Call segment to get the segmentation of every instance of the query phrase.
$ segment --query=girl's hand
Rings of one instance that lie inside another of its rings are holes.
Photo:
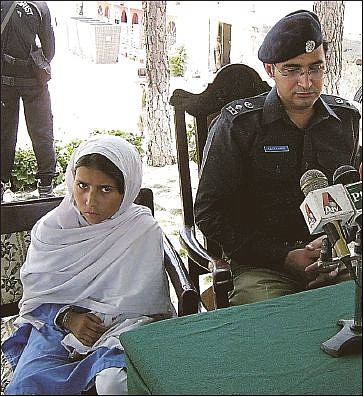
[[[86,346],[91,347],[102,335],[107,329],[103,324],[101,320],[95,315],[91,313],[79,313],[71,311],[65,319],[64,327],[71,331],[76,338]]]

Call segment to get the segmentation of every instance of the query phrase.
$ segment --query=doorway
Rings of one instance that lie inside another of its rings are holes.
[[[231,24],[223,23],[224,22],[219,22],[218,31],[218,37],[219,35],[221,39],[222,49],[222,66],[226,65],[230,63],[231,39]]]

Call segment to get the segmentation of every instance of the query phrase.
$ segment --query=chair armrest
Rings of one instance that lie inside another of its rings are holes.
[[[178,316],[182,316],[199,312],[200,300],[199,294],[192,282],[185,266],[179,255],[170,241],[165,235],[163,235],[164,251],[164,261],[165,267],[176,293],[178,300]]]
[[[215,297],[215,307],[218,308],[229,307],[230,305],[228,297],[230,291],[232,291],[234,287],[233,283],[233,279],[230,264],[226,260],[220,259],[214,259],[209,266],[211,270],[213,279],[213,289]]]
[[[203,273],[207,273],[211,272],[209,266],[209,262],[213,263],[214,259],[207,251],[199,242],[195,237],[194,228],[188,226],[184,226],[179,232],[180,240],[181,244],[186,251],[188,255],[196,264],[200,266]]]
[[[217,258],[209,253],[198,241],[195,236],[194,229],[193,227],[184,226],[180,231],[180,238],[182,246],[186,249],[189,257],[206,272],[212,273],[213,283],[213,287],[215,298],[215,308],[229,307],[228,292],[233,290],[233,279],[230,264],[225,260],[221,258]]]
[[[20,300],[18,301],[4,304],[4,303],[1,304],[0,315],[1,318],[7,317],[15,315],[19,313],[19,304]]]

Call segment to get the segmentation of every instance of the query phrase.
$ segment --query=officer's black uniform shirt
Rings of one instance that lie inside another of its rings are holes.
[[[1,44],[2,66],[1,75],[30,78],[34,77],[31,65],[26,67],[22,66],[14,65],[4,62],[3,57],[4,53],[16,58],[24,60],[29,59],[29,55],[32,47],[36,46],[36,36],[38,35],[44,55],[49,62],[53,59],[55,52],[55,39],[49,9],[46,2],[38,1],[31,2],[21,1],[16,6],[9,21],[8,22],[1,38]],[[1,17],[4,18],[11,5],[12,1],[1,1]]]
[[[289,119],[281,104],[274,87],[270,92],[251,98],[234,101],[226,106],[211,129],[205,148],[200,180],[196,198],[195,209],[196,224],[206,237],[219,243],[227,257],[232,259],[232,270],[238,265],[279,269],[283,264],[288,251],[303,245],[317,236],[310,236],[299,206],[305,198],[299,184],[302,174],[309,169],[320,169],[331,182],[334,171],[341,165],[354,164],[358,148],[358,131],[360,115],[357,109],[341,98],[322,94],[315,104],[315,113],[306,128],[300,129]]]

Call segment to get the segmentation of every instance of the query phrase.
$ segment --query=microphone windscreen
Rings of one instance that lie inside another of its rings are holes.
[[[353,183],[361,181],[360,180],[360,174],[358,170],[356,170],[353,166],[349,165],[344,165],[342,166],[341,166],[334,172],[333,177],[333,184],[341,184],[345,185]]]
[[[314,169],[310,169],[305,172],[302,176],[300,180],[300,187],[304,195],[307,196],[308,193],[315,190],[327,187],[328,185],[328,180],[326,176],[321,171]]]

